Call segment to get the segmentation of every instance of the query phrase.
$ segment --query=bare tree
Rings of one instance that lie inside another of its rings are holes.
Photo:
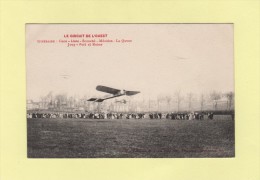
[[[217,110],[217,99],[218,101],[221,97],[221,93],[214,91],[210,93],[210,99],[213,103],[213,106],[214,110]]]
[[[68,99],[68,104],[69,108],[72,108],[73,106],[73,97],[71,95]]]
[[[51,107],[53,107],[54,104],[53,99],[53,93],[51,90],[47,95],[46,97],[48,102],[48,105]]]
[[[60,110],[61,109],[63,105],[67,104],[67,96],[64,94],[57,94],[55,97],[56,102],[57,100],[57,106]]]
[[[192,109],[192,103],[194,95],[194,94],[190,92],[190,94],[189,92],[187,96],[188,98],[188,106],[190,112]]]
[[[160,103],[164,101],[164,97],[160,95],[158,96],[157,97],[157,101],[158,109],[156,110],[160,111],[161,110],[160,107]]]
[[[41,96],[40,98],[41,100],[40,104],[40,108],[44,108],[43,109],[45,108],[46,98],[45,96]]]
[[[168,106],[168,110],[169,112],[171,108],[170,104],[171,104],[172,97],[169,95],[165,96],[165,98]]]
[[[176,100],[177,106],[177,111],[181,110],[180,109],[180,105],[183,99],[182,95],[181,97],[181,92],[182,91],[179,90],[175,91],[174,95]]]
[[[51,101],[53,97],[53,92],[51,91],[47,94],[46,98]]]
[[[200,104],[201,112],[204,108],[205,98],[204,94],[201,94],[200,97]]]
[[[234,97],[234,93],[232,92],[230,92],[224,95],[227,97],[228,101],[228,110],[232,109],[231,108]]]

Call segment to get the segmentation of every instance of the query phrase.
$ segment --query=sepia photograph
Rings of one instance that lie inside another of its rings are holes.
[[[26,24],[26,94],[27,126],[27,158],[34,158],[235,158],[235,110],[234,65],[234,24],[154,24]]]

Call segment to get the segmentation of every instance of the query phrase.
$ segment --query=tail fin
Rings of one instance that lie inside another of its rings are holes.
[[[94,102],[102,102],[106,99],[98,99]]]
[[[91,98],[86,101],[100,102],[102,102],[106,99],[96,98]]]
[[[91,98],[86,101],[96,101],[98,99],[96,98]]]
[[[127,96],[130,96],[140,93],[140,91],[127,91],[125,92]]]

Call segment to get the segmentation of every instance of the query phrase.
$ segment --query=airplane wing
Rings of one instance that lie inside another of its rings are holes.
[[[119,93],[121,91],[119,89],[109,88],[111,87],[102,86],[98,85],[96,88],[96,90],[107,93],[113,94],[114,95]]]
[[[125,92],[127,96],[130,96],[140,93],[140,91],[127,91]]]

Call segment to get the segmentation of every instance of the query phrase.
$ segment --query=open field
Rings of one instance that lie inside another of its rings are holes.
[[[130,119],[115,120],[77,119],[27,119],[28,157],[31,158],[158,158],[201,157],[234,157],[235,153],[234,130],[234,121],[229,119],[223,119],[211,120],[195,120],[191,121],[183,120],[156,120],[144,119],[140,120]]]

